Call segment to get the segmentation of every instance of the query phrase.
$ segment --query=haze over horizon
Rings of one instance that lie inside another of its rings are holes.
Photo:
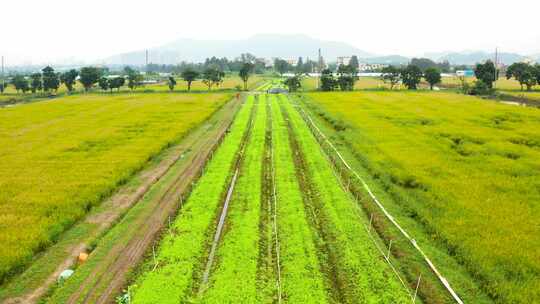
[[[532,0],[517,0],[509,4],[496,4],[485,0],[475,1],[457,0],[451,3],[439,1],[413,0],[407,2],[382,0],[375,3],[338,0],[333,2],[331,6],[318,6],[309,1],[296,1],[250,2],[243,0],[233,0],[213,3],[195,2],[181,3],[167,0],[145,1],[116,1],[94,0],[92,6],[80,1],[59,0],[54,3],[34,0],[23,2],[10,1],[2,5],[3,14],[0,25],[4,30],[0,49],[0,55],[6,56],[6,62],[11,65],[24,64],[60,63],[67,59],[87,63],[101,60],[112,55],[160,46],[182,38],[189,38],[201,40],[231,40],[244,39],[262,33],[291,34],[304,34],[320,40],[345,42],[364,51],[378,55],[422,56],[427,53],[470,50],[493,52],[496,46],[502,51],[530,55],[540,53],[540,31],[528,30],[537,28],[537,13],[540,9],[540,3]]]

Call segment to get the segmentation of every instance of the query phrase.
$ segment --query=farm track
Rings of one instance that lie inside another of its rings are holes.
[[[5,284],[7,288],[21,290],[19,295],[0,299],[4,303],[9,304],[20,303],[35,303],[46,294],[62,271],[73,266],[79,254],[86,251],[89,245],[115,225],[132,206],[142,199],[152,186],[158,182],[169,170],[187,154],[193,154],[200,136],[218,134],[223,127],[222,122],[232,121],[233,117],[231,114],[235,113],[238,106],[238,101],[231,101],[224,105],[205,121],[191,131],[177,144],[165,150],[160,158],[131,178],[135,183],[128,183],[122,186],[95,210],[91,212],[79,223],[65,232],[57,243],[39,255],[33,264],[24,272],[13,278],[12,282]],[[57,266],[50,270],[44,269],[39,265],[51,263],[53,260]],[[81,236],[79,231],[87,231]],[[16,284],[23,286],[18,288]]]
[[[203,167],[206,160],[219,143],[232,122],[238,106],[238,101],[232,101],[223,108],[223,117],[214,128],[208,129],[206,136],[207,140],[201,142],[199,134],[193,138],[193,144],[188,148],[193,152],[183,159],[183,164],[172,182],[159,196],[149,214],[145,213],[140,216],[130,225],[138,228],[132,229],[133,234],[127,235],[106,254],[106,258],[94,269],[90,273],[80,286],[77,291],[70,296],[67,303],[106,303],[111,302],[113,298],[121,289],[125,285],[128,273],[142,258],[144,254],[170,215],[174,214],[179,200],[188,191],[192,181]],[[101,249],[97,247],[96,251]]]

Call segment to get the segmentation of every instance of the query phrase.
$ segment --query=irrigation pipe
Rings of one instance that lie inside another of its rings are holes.
[[[394,217],[390,214],[373,193],[368,185],[362,177],[352,168],[333,144],[314,122],[310,114],[305,111],[297,102],[296,106],[307,119],[318,134],[335,152],[344,166],[360,181],[363,187],[368,193],[371,198],[376,204],[378,207],[384,214],[401,233],[404,236],[408,239],[416,250],[417,250],[428,265],[457,303],[463,304],[463,302],[451,286],[447,279],[443,277],[434,264],[424,252],[417,243],[397,222]]]
[[[277,220],[277,195],[275,177],[274,150],[273,152],[273,142],[271,139],[271,163],[273,192],[272,197],[273,195],[273,228],[275,236],[276,265],[277,273],[277,279],[278,299],[278,303],[281,303],[282,299],[281,276],[280,253],[280,247],[278,235]],[[271,109],[269,109],[269,114],[271,117]],[[270,124],[272,121],[270,118]]]

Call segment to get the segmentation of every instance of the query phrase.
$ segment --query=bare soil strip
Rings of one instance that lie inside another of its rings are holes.
[[[14,277],[12,281],[4,286],[8,289],[17,290],[22,293],[16,296],[10,296],[2,301],[7,304],[16,303],[36,303],[52,286],[61,272],[66,269],[74,266],[80,253],[85,252],[90,245],[119,221],[122,216],[147,193],[150,188],[165,175],[172,166],[179,161],[183,161],[184,156],[203,146],[196,144],[203,135],[214,139],[216,135],[220,136],[230,122],[239,105],[239,101],[232,101],[226,104],[198,127],[191,132],[178,144],[166,150],[154,163],[134,176],[130,182],[120,187],[117,192],[107,199],[82,221],[64,233],[60,240],[46,251],[38,256],[33,264],[19,276]],[[56,268],[43,271],[43,267],[54,263]],[[86,231],[82,235],[80,231]],[[2,297],[0,293],[0,301]]]

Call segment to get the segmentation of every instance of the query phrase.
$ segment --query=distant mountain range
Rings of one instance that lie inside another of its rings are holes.
[[[193,62],[200,62],[209,57],[226,57],[230,59],[237,57],[242,53],[250,53],[260,57],[269,58],[273,57],[288,58],[308,57],[316,61],[318,54],[318,48],[322,49],[324,58],[333,62],[339,56],[349,56],[354,54],[360,57],[372,57],[373,55],[346,43],[340,42],[318,40],[305,35],[259,34],[246,39],[236,40],[207,40],[181,39],[165,45],[148,50],[149,62],[160,64],[178,63],[182,61]],[[133,52],[123,53],[104,59],[103,64],[141,65],[145,63],[145,49]]]
[[[246,39],[230,40],[212,40],[180,39],[158,47],[148,49],[149,62],[159,64],[175,64],[183,61],[190,62],[203,62],[206,58],[214,56],[232,59],[243,53],[251,53],[258,57],[269,58],[276,57],[292,59],[302,56],[305,60],[309,58],[316,61],[318,49],[322,49],[322,54],[327,62],[335,62],[338,56],[358,56],[361,63],[375,63],[397,65],[406,64],[412,59],[398,54],[383,56],[367,52],[348,43],[333,41],[326,41],[299,34],[294,35],[272,34],[259,34]],[[135,51],[118,54],[93,62],[84,63],[81,59],[71,58],[52,63],[56,66],[77,67],[87,64],[124,65],[145,65],[146,50],[137,50]],[[452,64],[461,64],[470,65],[494,58],[494,54],[480,51],[467,51],[465,52],[454,52],[428,53],[418,57],[426,57],[438,62],[447,60]],[[531,59],[540,63],[540,53],[527,56],[514,53],[499,53],[499,57],[502,63],[507,64],[527,59]],[[17,66],[32,69],[34,65],[30,64]]]
[[[455,52],[437,53],[433,53],[425,54],[425,58],[426,57],[438,62],[444,61],[448,61],[452,64],[456,64],[473,65],[476,63],[484,61],[489,59],[494,60],[495,56],[495,53],[491,53],[479,51],[473,51],[471,52]],[[526,56],[514,53],[506,53],[502,52],[497,54],[498,61],[506,65],[507,65],[529,59],[536,60],[540,59],[540,56],[536,55]]]

